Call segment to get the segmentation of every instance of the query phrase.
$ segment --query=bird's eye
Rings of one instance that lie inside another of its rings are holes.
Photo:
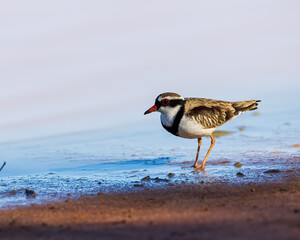
[[[168,105],[170,101],[167,99],[163,99],[162,101],[162,105],[167,106]]]

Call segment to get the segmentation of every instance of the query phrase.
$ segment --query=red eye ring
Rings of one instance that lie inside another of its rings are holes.
[[[167,106],[169,104],[170,100],[166,99],[163,99],[162,101],[162,105]]]

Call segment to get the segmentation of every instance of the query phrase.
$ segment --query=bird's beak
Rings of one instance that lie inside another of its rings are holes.
[[[158,109],[156,105],[153,106],[147,110],[144,114],[145,115],[155,111],[157,111],[157,109]]]

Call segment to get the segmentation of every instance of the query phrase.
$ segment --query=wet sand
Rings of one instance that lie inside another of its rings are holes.
[[[300,182],[299,171],[296,171],[280,182],[250,183],[241,184],[217,183],[208,184],[204,183],[180,184],[156,190],[137,188],[133,192],[90,195],[86,195],[76,200],[65,200],[61,202],[38,205],[12,210],[2,210],[0,216],[0,239],[7,239],[273,239],[288,239],[293,240],[300,239]]]

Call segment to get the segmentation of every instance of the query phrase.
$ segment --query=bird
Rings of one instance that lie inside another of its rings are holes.
[[[259,100],[252,100],[231,102],[204,98],[184,98],[179,94],[171,92],[166,92],[157,96],[155,100],[155,104],[146,111],[145,111],[144,115],[154,112],[159,112],[161,113],[160,117],[162,126],[170,133],[176,136],[189,139],[197,139],[198,143],[196,158],[193,166],[195,169],[204,170],[207,159],[215,143],[215,140],[212,134],[218,127],[247,111],[257,110]],[[203,160],[199,166],[198,164],[198,160],[200,148],[202,141],[202,137],[210,137],[211,143],[209,148]]]

